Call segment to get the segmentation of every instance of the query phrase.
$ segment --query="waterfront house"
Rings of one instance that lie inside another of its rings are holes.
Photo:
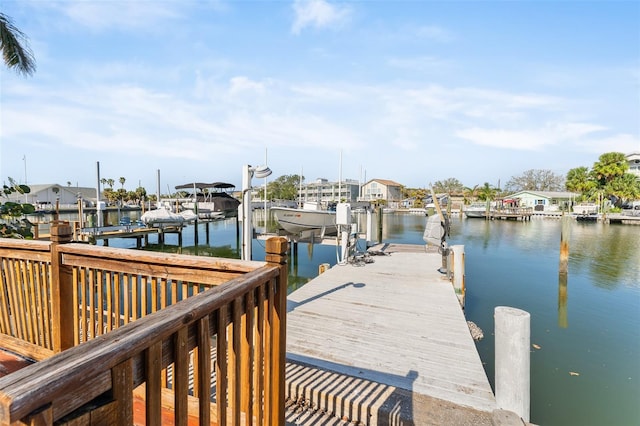
[[[555,211],[566,210],[580,194],[569,192],[547,191],[535,191],[523,190],[505,197],[506,199],[517,200],[517,205],[520,207],[525,208],[529,207],[534,209],[534,211]]]
[[[379,179],[372,179],[363,185],[359,200],[364,201],[373,202],[383,200],[389,208],[398,208],[399,204],[402,199],[402,185],[391,180]]]

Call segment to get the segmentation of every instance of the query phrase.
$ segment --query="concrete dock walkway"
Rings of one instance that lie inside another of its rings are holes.
[[[291,403],[332,415],[342,421],[369,424],[491,424],[491,413],[496,407],[495,399],[452,285],[438,270],[441,265],[441,255],[425,251],[425,246],[385,246],[384,255],[372,256],[374,262],[359,265],[337,265],[289,295],[287,325],[287,395]],[[295,421],[288,417],[293,424],[316,424]]]

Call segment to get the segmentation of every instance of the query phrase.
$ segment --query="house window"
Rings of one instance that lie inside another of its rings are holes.
[[[544,199],[539,199],[535,200],[535,205],[544,205],[546,204]]]

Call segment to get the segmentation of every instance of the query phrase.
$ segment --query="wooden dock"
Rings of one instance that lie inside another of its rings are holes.
[[[437,270],[442,266],[441,254],[425,251],[425,246],[388,245],[373,258],[373,263],[337,265],[289,295],[287,325],[287,390],[289,400],[316,411],[332,413],[339,419],[368,424],[491,424],[491,414],[497,404],[451,282]],[[288,420],[294,424],[305,424],[304,419],[294,423],[289,415]]]
[[[489,213],[489,218],[493,220],[499,219],[506,220],[524,220],[522,221],[530,220],[534,212],[532,208],[501,208],[503,209],[491,210]]]

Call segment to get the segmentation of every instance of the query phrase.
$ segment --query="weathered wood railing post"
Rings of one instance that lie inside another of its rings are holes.
[[[74,346],[74,328],[73,324],[74,310],[78,308],[73,306],[73,290],[72,273],[71,268],[62,265],[62,256],[59,250],[60,245],[71,242],[73,234],[73,230],[68,222],[56,221],[51,224],[50,234],[51,246],[51,294],[53,350],[59,352]]]
[[[268,239],[266,243],[266,256],[265,261],[280,268],[280,273],[277,279],[275,298],[275,310],[273,318],[272,342],[276,345],[277,350],[273,352],[272,358],[273,386],[272,385],[271,413],[264,413],[272,419],[271,424],[276,425],[285,425],[285,369],[286,347],[286,332],[287,278],[288,274],[287,261],[288,240],[284,237],[274,237]]]

